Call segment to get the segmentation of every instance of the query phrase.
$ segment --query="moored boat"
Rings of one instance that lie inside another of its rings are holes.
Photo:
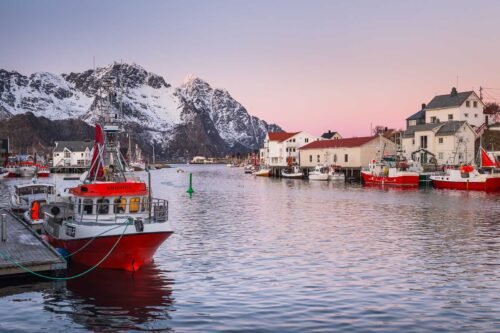
[[[419,175],[417,172],[404,170],[407,168],[401,166],[402,163],[398,163],[387,161],[383,159],[379,162],[373,160],[369,163],[368,170],[362,170],[361,173],[362,180],[365,185],[380,185],[414,187],[418,187],[419,183]]]
[[[262,165],[259,169],[255,170],[252,174],[255,176],[265,177],[269,177],[271,174],[271,169],[267,167],[263,166]]]
[[[334,166],[330,166],[328,173],[328,180],[331,181],[345,181],[345,174],[341,171],[340,171],[338,167]]]
[[[310,171],[308,176],[309,180],[318,181],[328,181],[328,179],[329,177],[327,168],[321,165],[317,165],[315,168]]]
[[[438,189],[450,189],[472,191],[477,191],[500,192],[500,174],[481,173],[471,165],[461,166],[459,169],[447,169],[445,175],[434,175],[430,177],[432,181],[433,186]]]
[[[285,178],[299,179],[303,178],[304,175],[300,168],[298,166],[295,166],[284,169],[281,172],[282,177]]]

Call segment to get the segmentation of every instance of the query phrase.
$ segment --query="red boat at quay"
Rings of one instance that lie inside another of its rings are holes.
[[[419,184],[419,173],[405,170],[405,164],[401,163],[396,164],[392,162],[382,159],[382,161],[378,162],[373,159],[369,165],[368,170],[362,170],[361,174],[364,185],[374,185],[378,186],[382,185],[387,186],[417,187]]]
[[[429,177],[432,181],[433,186],[438,189],[448,189],[472,191],[500,192],[500,174],[496,173],[493,173],[493,169],[499,164],[491,159],[481,147],[481,162],[482,168],[481,172],[472,165],[464,165],[457,169],[447,169],[445,175],[436,175]]]
[[[71,260],[83,265],[92,267],[135,271],[145,264],[151,262],[157,249],[173,232],[168,220],[168,204],[167,200],[152,198],[151,186],[127,171],[127,166],[121,153],[117,136],[120,130],[118,125],[108,121],[117,117],[108,117],[103,127],[96,125],[96,140],[90,170],[82,175],[80,184],[64,192],[55,200],[44,207],[45,216],[43,226],[48,241],[56,248],[62,248]],[[150,184],[150,176],[148,171],[148,184]]]

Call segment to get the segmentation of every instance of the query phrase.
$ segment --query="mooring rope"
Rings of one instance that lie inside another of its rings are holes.
[[[93,266],[86,270],[78,274],[68,277],[54,277],[42,274],[35,272],[12,259],[10,256],[2,251],[0,251],[0,255],[6,260],[12,263],[18,267],[26,272],[34,275],[38,277],[43,278],[50,280],[69,280],[77,278],[83,276],[97,268],[97,267],[109,257],[116,247],[125,233],[129,225],[134,224],[130,217],[126,223],[125,222],[125,227],[122,233],[115,243],[104,257],[98,262]]]

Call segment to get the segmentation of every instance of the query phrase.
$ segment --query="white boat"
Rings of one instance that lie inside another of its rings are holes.
[[[255,167],[251,165],[246,165],[244,168],[244,173],[246,174],[250,174],[254,172],[255,171]]]
[[[327,168],[321,165],[317,165],[313,170],[309,172],[309,180],[320,181],[328,181],[328,179],[329,177]]]
[[[329,169],[328,174],[328,180],[331,181],[345,181],[345,174],[333,166],[332,165]]]
[[[19,184],[14,186],[10,199],[10,206],[12,211],[21,217],[36,230],[41,230],[43,219],[43,208],[48,202],[53,201],[56,197],[55,185],[46,183],[31,183],[27,184]]]
[[[303,173],[299,167],[298,166],[294,166],[288,169],[283,169],[281,172],[282,177],[284,178],[288,178],[299,179],[303,178]]]

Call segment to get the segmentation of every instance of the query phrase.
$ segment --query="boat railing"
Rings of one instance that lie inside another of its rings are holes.
[[[60,203],[48,204],[45,209],[45,214],[52,220],[60,223],[64,220],[78,220],[79,223],[118,223],[126,218],[136,215],[140,218],[145,216],[149,211],[149,204],[144,202],[138,203],[110,203],[102,202],[81,204],[80,210],[75,210],[75,204],[71,203]],[[168,218],[168,201],[163,199],[155,198],[151,198],[151,220],[145,219],[145,223],[167,222]],[[52,207],[58,207],[55,209]]]

